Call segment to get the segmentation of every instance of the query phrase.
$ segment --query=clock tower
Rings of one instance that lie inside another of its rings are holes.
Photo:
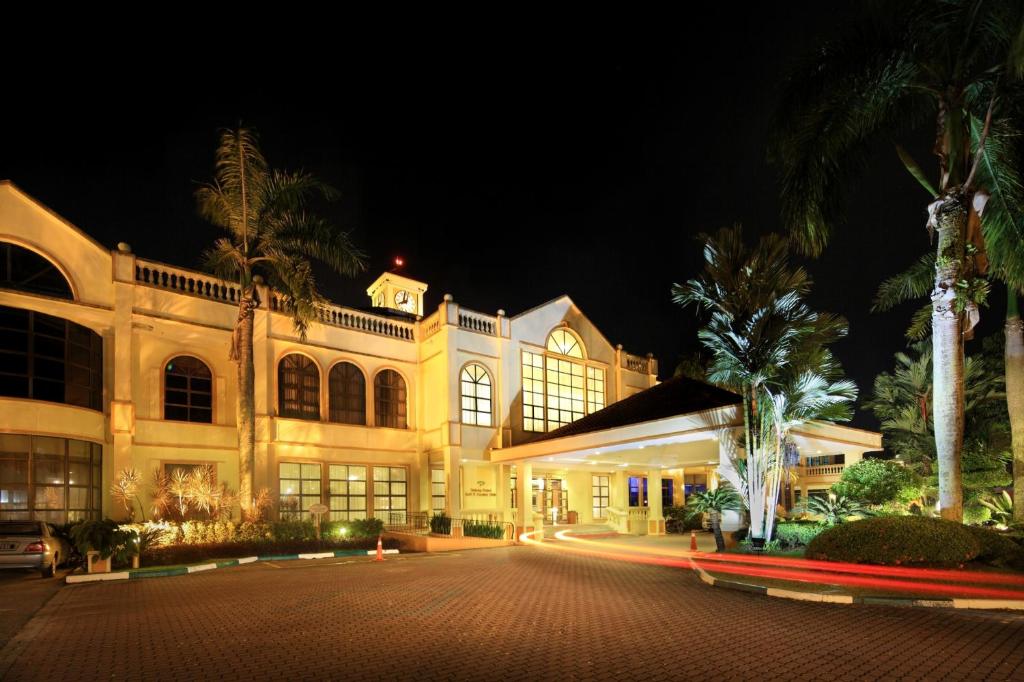
[[[371,305],[376,308],[384,308],[418,316],[423,316],[423,295],[428,288],[426,284],[392,272],[386,272],[376,279],[366,291],[371,300]]]

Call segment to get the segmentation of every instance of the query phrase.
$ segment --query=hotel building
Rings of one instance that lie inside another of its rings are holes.
[[[384,273],[369,287],[365,307],[325,305],[301,339],[276,293],[263,288],[255,318],[256,432],[255,487],[271,491],[275,516],[303,516],[312,504],[326,504],[332,520],[378,517],[390,522],[413,512],[447,511],[452,517],[508,521],[526,529],[553,522],[606,523],[623,532],[663,533],[665,506],[683,504],[687,493],[716,485],[718,466],[729,466],[722,438],[739,420],[736,395],[683,377],[659,383],[655,358],[632,354],[608,340],[567,295],[514,315],[468,310],[447,293],[436,308],[423,307],[428,285],[397,273]],[[238,285],[201,273],[135,256],[127,244],[107,249],[8,182],[0,182],[0,519],[35,518],[55,522],[84,517],[121,516],[108,491],[118,472],[135,467],[149,485],[154,472],[212,464],[218,480],[237,490],[236,367],[227,357],[239,296]],[[789,499],[827,489],[845,467],[881,445],[879,434],[817,422],[794,434],[803,456]]]

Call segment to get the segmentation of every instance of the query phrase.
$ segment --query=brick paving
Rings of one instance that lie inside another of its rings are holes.
[[[708,587],[689,571],[562,554],[530,547],[512,547],[448,555],[412,555],[378,564],[361,560],[340,566],[338,560],[265,564],[181,577],[67,587],[50,600],[0,654],[0,677],[12,680],[116,679],[120,680],[346,679],[489,680],[594,679],[635,680],[708,678],[720,680],[944,679],[1024,679],[1024,615],[792,602]]]

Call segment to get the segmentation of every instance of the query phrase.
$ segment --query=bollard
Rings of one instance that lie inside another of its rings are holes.
[[[375,561],[384,561],[383,556],[382,537],[378,535],[377,552]]]
[[[691,530],[690,547],[690,551],[697,551],[698,549],[697,543],[696,532]]]

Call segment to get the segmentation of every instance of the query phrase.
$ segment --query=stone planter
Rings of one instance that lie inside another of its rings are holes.
[[[100,552],[96,551],[87,551],[86,556],[87,573],[107,573],[111,572],[111,557],[104,559],[100,557]]]

